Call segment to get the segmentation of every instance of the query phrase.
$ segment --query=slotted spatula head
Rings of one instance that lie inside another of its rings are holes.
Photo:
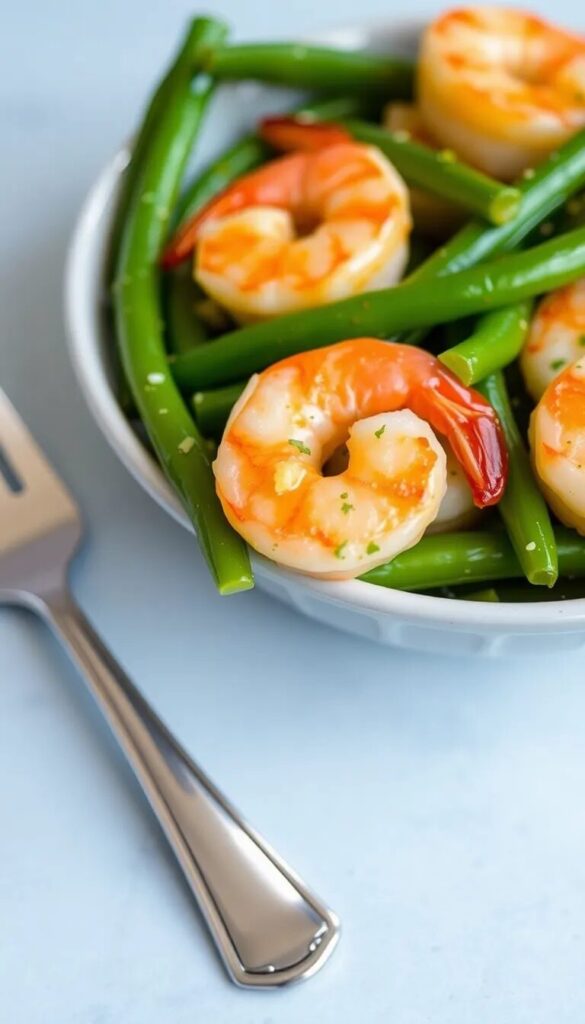
[[[62,580],[68,563],[81,538],[81,520],[77,506],[39,448],[4,392],[0,388],[0,601],[29,603],[45,594]]]

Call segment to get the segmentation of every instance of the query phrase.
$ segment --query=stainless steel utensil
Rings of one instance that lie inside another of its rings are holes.
[[[282,985],[315,973],[333,950],[339,934],[338,920],[305,886],[299,878],[241,817],[170,733],[107,650],[72,599],[67,583],[67,567],[83,535],[77,507],[4,394],[0,389],[0,602],[27,606],[43,617],[71,654],[132,767],[168,839],[198,903],[232,980],[238,985],[263,988]]]

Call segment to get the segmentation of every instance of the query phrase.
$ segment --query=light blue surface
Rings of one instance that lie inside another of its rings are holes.
[[[387,651],[316,626],[256,592],[233,600],[216,597],[193,541],[163,514],[127,476],[89,419],[66,359],[61,310],[61,276],[66,243],[83,195],[98,170],[127,132],[189,9],[185,2],[13,3],[3,22],[0,61],[0,283],[0,380],[78,496],[88,524],[88,542],[74,569],[74,587],[82,605],[158,710],[246,815],[343,918],[342,943],[323,972],[302,987],[272,994],[237,991],[226,979],[171,857],[138,791],[72,668],[42,627],[22,612],[0,610],[0,1018],[10,1024],[359,1024],[579,1024],[585,1012],[585,820],[583,816],[585,677],[583,657],[495,663],[426,658]],[[354,17],[354,0],[336,0],[322,13],[311,0],[277,4],[224,0],[222,10],[244,36],[289,34]],[[388,12],[388,0],[362,0],[358,10],[368,17]],[[554,6],[567,22],[576,21],[579,4],[568,0]]]

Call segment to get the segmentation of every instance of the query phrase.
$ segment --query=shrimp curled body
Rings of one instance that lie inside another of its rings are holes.
[[[506,482],[506,453],[495,411],[480,395],[465,387],[429,353],[406,346],[364,337],[287,358],[252,378],[231,414],[214,465],[217,492],[229,522],[259,553],[299,571],[324,578],[351,578],[385,562],[416,543],[437,514],[446,489],[446,454],[434,431],[444,434],[466,474],[476,505],[481,507],[498,501]],[[350,454],[347,469],[335,476],[323,477],[322,466],[344,442]]]
[[[520,357],[521,369],[527,389],[535,401],[539,400],[550,382],[554,380],[561,371],[585,354],[585,276],[574,282],[547,295],[539,305]]]
[[[565,525],[573,527],[585,537],[585,356],[563,370],[549,385],[532,414],[530,426],[530,435],[533,463],[542,490],[551,508]]]
[[[452,147],[461,157],[489,174],[508,180],[538,163],[585,124],[585,38],[565,31],[525,11],[486,6],[453,9],[443,14],[429,26],[423,37],[418,68],[418,91],[421,115],[428,130],[441,145]]]
[[[407,187],[391,164],[376,148],[345,140],[314,152],[294,152],[273,161],[236,181],[181,229],[163,256],[163,265],[170,266],[188,256],[195,249],[194,277],[206,292],[240,321],[258,320],[320,305],[366,291],[389,286],[399,281],[407,261],[411,224]]]

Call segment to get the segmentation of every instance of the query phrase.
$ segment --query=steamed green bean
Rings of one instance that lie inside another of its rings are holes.
[[[165,311],[166,335],[167,347],[170,353],[181,354],[208,340],[207,332],[196,311],[197,302],[201,300],[203,294],[193,280],[192,269],[189,264],[182,264],[164,277],[164,286],[163,303]]]
[[[376,147],[387,156],[408,183],[425,189],[444,199],[453,201],[497,225],[504,224],[514,219],[518,212],[521,198],[520,190],[490,178],[458,160],[450,150],[436,150],[411,139],[404,138],[398,133],[392,133],[380,126],[356,120],[344,120],[343,125],[356,140]]]
[[[530,324],[531,304],[528,300],[511,306],[489,312],[480,317],[471,334],[465,339],[441,353],[438,358],[468,386],[474,385],[488,375],[508,365],[519,355],[527,335]]]
[[[417,591],[461,584],[473,584],[524,577],[524,572],[505,533],[485,531],[466,531],[424,537],[417,545],[399,555],[391,562],[371,570],[361,578],[370,583],[402,590]],[[559,561],[559,572],[562,577],[585,577],[585,538],[580,537],[573,531],[559,527],[554,531]]]
[[[477,387],[497,412],[504,434],[508,451],[509,465],[508,479],[505,492],[498,505],[498,510],[503,520],[518,561],[531,584],[553,587],[558,575],[558,553],[548,508],[534,478],[528,454],[518,429],[510,403],[503,374],[499,371],[490,375]]]
[[[196,420],[201,431],[205,436],[214,437],[220,435],[224,428],[232,408],[244,389],[246,383],[241,382],[225,387],[211,390],[195,392],[192,398],[192,403]]]
[[[385,98],[406,99],[412,97],[414,81],[414,64],[410,60],[372,54],[362,51],[339,50],[300,43],[255,43],[225,46],[210,46],[206,58],[206,70],[220,80],[242,80],[251,79],[298,89],[339,93],[341,88],[351,94],[378,94]]]
[[[200,46],[225,36],[224,26],[210,19],[196,19],[192,24],[172,69],[163,86],[164,104],[153,101],[152,107],[158,110],[156,126],[142,152],[142,164],[136,177],[123,232],[118,260],[114,298],[118,336],[125,370],[139,413],[160,461],[196,526],[198,537],[220,592],[227,593],[249,588],[253,582],[247,550],[242,540],[227,524],[217,498],[206,446],[170,376],[165,355],[158,278],[158,258],[185,165],[212,92],[212,84],[207,78],[194,78]]]

